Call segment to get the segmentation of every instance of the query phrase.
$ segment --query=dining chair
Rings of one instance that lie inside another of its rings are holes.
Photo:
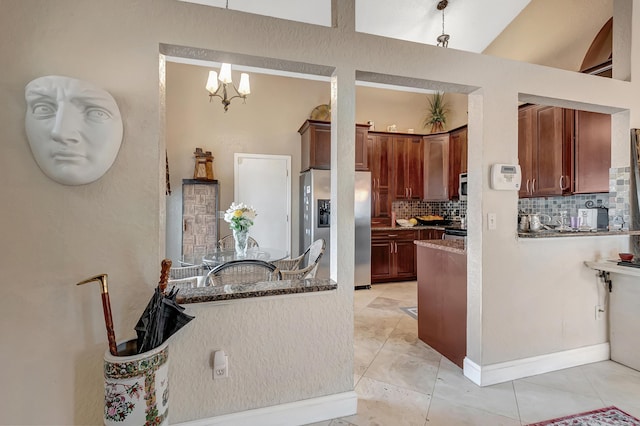
[[[235,241],[233,237],[233,233],[225,236],[218,241],[218,248],[222,250],[231,250],[235,248]],[[258,242],[253,238],[249,235],[247,242],[247,248],[259,247]]]
[[[281,271],[273,264],[265,261],[252,259],[244,259],[230,261],[216,267],[208,273],[205,279],[206,286],[216,286],[230,284],[246,284],[269,281],[274,281],[282,279]]]
[[[195,265],[180,267],[170,267],[169,274],[168,286],[171,286],[172,282],[178,286],[185,286],[194,279],[196,284],[192,287],[198,287],[203,285],[205,275],[209,272],[209,268],[207,268],[203,264],[199,265]]]
[[[325,252],[326,244],[324,239],[318,239],[311,244],[300,257],[297,268],[288,270],[280,270],[283,279],[288,280],[310,278],[315,278],[319,262]]]
[[[174,287],[181,289],[195,288],[199,286],[199,283],[205,278],[202,276],[194,276],[190,277],[174,279],[168,279],[167,284],[167,288],[170,289]]]

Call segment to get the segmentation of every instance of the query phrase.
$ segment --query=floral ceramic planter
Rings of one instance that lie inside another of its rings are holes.
[[[104,356],[105,395],[104,420],[104,425],[143,425],[147,426],[168,425],[168,351],[167,342],[152,350],[141,354],[135,354],[135,339],[118,345],[118,352],[125,356],[112,356],[107,349]]]

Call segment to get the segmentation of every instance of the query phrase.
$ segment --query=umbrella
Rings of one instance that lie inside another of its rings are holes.
[[[165,293],[171,261],[166,259],[162,261],[162,270],[159,284],[155,289],[152,297],[142,314],[135,327],[138,336],[137,341],[137,349],[138,353],[149,351],[159,346],[194,318],[194,317],[184,313],[184,308],[176,303],[176,297],[179,289],[173,289],[167,294]]]

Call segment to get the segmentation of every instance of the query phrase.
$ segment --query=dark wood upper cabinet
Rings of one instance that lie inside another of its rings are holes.
[[[569,182],[566,172],[564,155],[565,151],[566,135],[564,131],[564,109],[556,107],[533,105],[529,105],[519,109],[519,139],[518,143],[519,161],[522,173],[521,197],[530,197],[562,195],[568,186]]]
[[[459,174],[467,172],[467,150],[468,146],[467,137],[467,128],[465,125],[464,127],[451,131],[449,135],[450,138],[449,143],[449,186],[448,190],[449,194],[449,199],[459,200]]]
[[[372,225],[384,226],[385,225],[390,225],[391,203],[391,199],[389,191],[390,183],[391,138],[390,136],[383,134],[369,134],[367,145],[368,163],[371,174]]]
[[[425,180],[424,199],[428,201],[440,201],[449,199],[449,134],[444,133],[424,136],[424,149],[425,153],[424,168]]]
[[[423,179],[424,144],[422,136],[401,136],[399,135],[392,138],[392,190],[393,199],[399,200],[416,199],[423,199],[424,184]]]
[[[519,135],[518,144],[518,152],[522,175],[522,185],[519,193],[520,197],[534,197],[568,195],[575,193],[587,193],[608,192],[608,176],[611,160],[611,130],[610,115],[539,105],[527,105],[520,108],[518,114]]]
[[[611,115],[584,111],[575,111],[575,159],[574,193],[596,193],[609,191],[609,169],[611,165]]]
[[[331,122],[312,120],[306,120],[298,131],[301,136],[301,171],[305,171],[311,169],[330,169],[331,165]],[[367,136],[369,125],[365,124],[356,124],[355,147],[355,170],[368,170],[367,141]]]

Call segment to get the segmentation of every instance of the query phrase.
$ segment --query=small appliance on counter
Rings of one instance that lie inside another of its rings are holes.
[[[585,207],[592,210],[597,212],[595,216],[596,216],[594,223],[595,223],[595,228],[599,230],[608,230],[608,208],[603,205],[601,200],[597,200],[597,205],[591,200],[585,201]]]

